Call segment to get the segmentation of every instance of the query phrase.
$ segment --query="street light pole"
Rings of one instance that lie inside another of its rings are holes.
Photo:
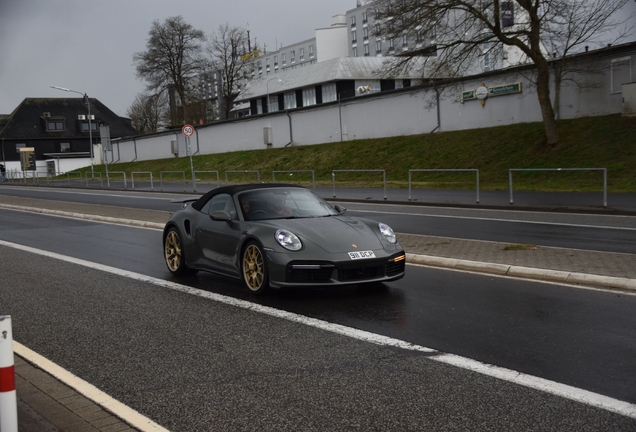
[[[92,141],[92,127],[90,109],[90,103],[89,98],[86,93],[82,93],[71,89],[54,86],[50,86],[51,88],[63,91],[69,92],[73,92],[84,96],[84,102],[88,108],[88,114],[89,136],[90,149],[91,169],[91,175],[94,180],[94,153]]]
[[[276,78],[272,78],[267,81],[266,86],[267,97],[266,100],[267,112],[270,113],[270,107],[269,88],[269,82],[271,81],[278,80],[276,81],[281,82],[283,81],[279,78],[277,76]]]
[[[251,52],[251,48],[250,31],[250,27],[249,23],[247,23],[246,28],[247,35],[248,41],[248,50],[250,54]],[[244,50],[244,46],[243,44],[243,48]]]

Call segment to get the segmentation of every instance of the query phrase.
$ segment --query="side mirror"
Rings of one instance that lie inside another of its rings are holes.
[[[340,215],[344,215],[345,214],[347,210],[346,208],[341,206],[337,204],[336,204],[334,208]]]
[[[219,211],[215,211],[210,214],[210,219],[214,221],[223,221],[230,222],[232,219],[230,215],[225,211],[221,210],[217,210]]]

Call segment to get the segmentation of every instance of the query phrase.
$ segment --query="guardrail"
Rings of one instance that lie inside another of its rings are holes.
[[[387,198],[386,189],[386,171],[384,170],[332,170],[332,176],[333,194],[333,198],[337,197],[336,196],[335,191],[335,173],[338,172],[342,172],[340,173],[347,172],[381,172],[383,176],[384,194],[384,200],[388,199]]]
[[[135,187],[134,180],[134,175],[137,174],[149,174],[150,176],[150,186],[151,190],[154,190],[153,183],[153,176],[152,172],[131,172],[131,186],[134,191]]]
[[[412,175],[411,177],[412,172],[476,172],[476,203],[480,203],[479,192],[479,169],[412,169],[408,171],[408,201],[411,201],[412,197],[411,195]]]
[[[277,171],[272,171],[272,182],[276,183],[275,176],[278,173],[291,173],[289,174],[298,173],[311,173],[313,189],[315,189],[315,174],[314,170],[275,170]]]
[[[100,187],[103,188],[103,180],[102,173],[100,172],[92,172],[91,174],[92,178],[89,178],[89,171],[85,171],[84,174],[84,175],[86,179],[86,187],[89,187],[89,181],[94,180],[92,181],[96,180],[93,178],[98,175],[99,177],[100,183]]]
[[[509,169],[509,177],[510,199],[510,204],[513,205],[513,185],[512,174],[513,172],[534,171],[538,172],[545,171],[603,171],[603,207],[607,208],[607,168],[538,168],[536,169]]]
[[[217,187],[217,189],[220,185],[219,171],[214,170],[212,171],[196,171],[195,169],[194,174],[194,180],[196,183],[196,174],[199,173],[216,173],[216,177]],[[196,185],[197,184],[193,185],[194,192],[196,192]]]
[[[121,174],[123,175],[124,185],[124,189],[128,188],[127,187],[126,174],[125,172],[120,172],[111,171],[107,172],[107,187],[111,188],[110,187],[110,182],[111,174]]]
[[[175,174],[179,173],[183,175],[184,192],[186,192],[186,176],[185,171],[160,171],[160,190],[163,191],[163,174],[166,173],[170,173]]]

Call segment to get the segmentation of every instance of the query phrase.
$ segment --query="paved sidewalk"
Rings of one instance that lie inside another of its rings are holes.
[[[636,290],[636,254],[611,253],[529,245],[515,245],[496,242],[402,234],[398,233],[398,239],[407,252],[407,260],[412,263],[533,279],[623,290]],[[106,431],[135,430],[41,370],[16,356],[16,382],[19,401],[20,432],[53,431]],[[30,199],[0,195],[0,208],[31,211],[161,229],[170,216],[168,212]]]

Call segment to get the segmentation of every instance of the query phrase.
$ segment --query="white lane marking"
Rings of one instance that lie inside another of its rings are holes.
[[[226,296],[208,292],[176,283],[108,266],[0,240],[1,245],[106,272],[150,284],[201,297],[221,303],[260,313],[316,328],[355,339],[380,345],[433,354],[430,359],[530,388],[636,419],[636,405],[609,397],[519,372],[451,354],[446,354],[433,349],[392,338],[320,320]]]
[[[127,423],[144,432],[167,432],[169,431],[131,408],[123,404],[97,388],[42,356],[14,340],[13,345],[14,352],[66,384],[97,404],[105,408]]]
[[[351,212],[370,213],[375,214],[388,215],[386,214],[396,215],[415,216],[437,218],[459,219],[485,221],[505,222],[540,225],[560,226],[586,228],[604,229],[615,230],[636,231],[636,228],[624,227],[618,227],[597,225],[577,224],[572,224],[551,222],[529,221],[509,219],[491,218],[485,218],[465,216],[439,215],[435,215],[418,213],[375,211],[369,210],[348,209]]]

